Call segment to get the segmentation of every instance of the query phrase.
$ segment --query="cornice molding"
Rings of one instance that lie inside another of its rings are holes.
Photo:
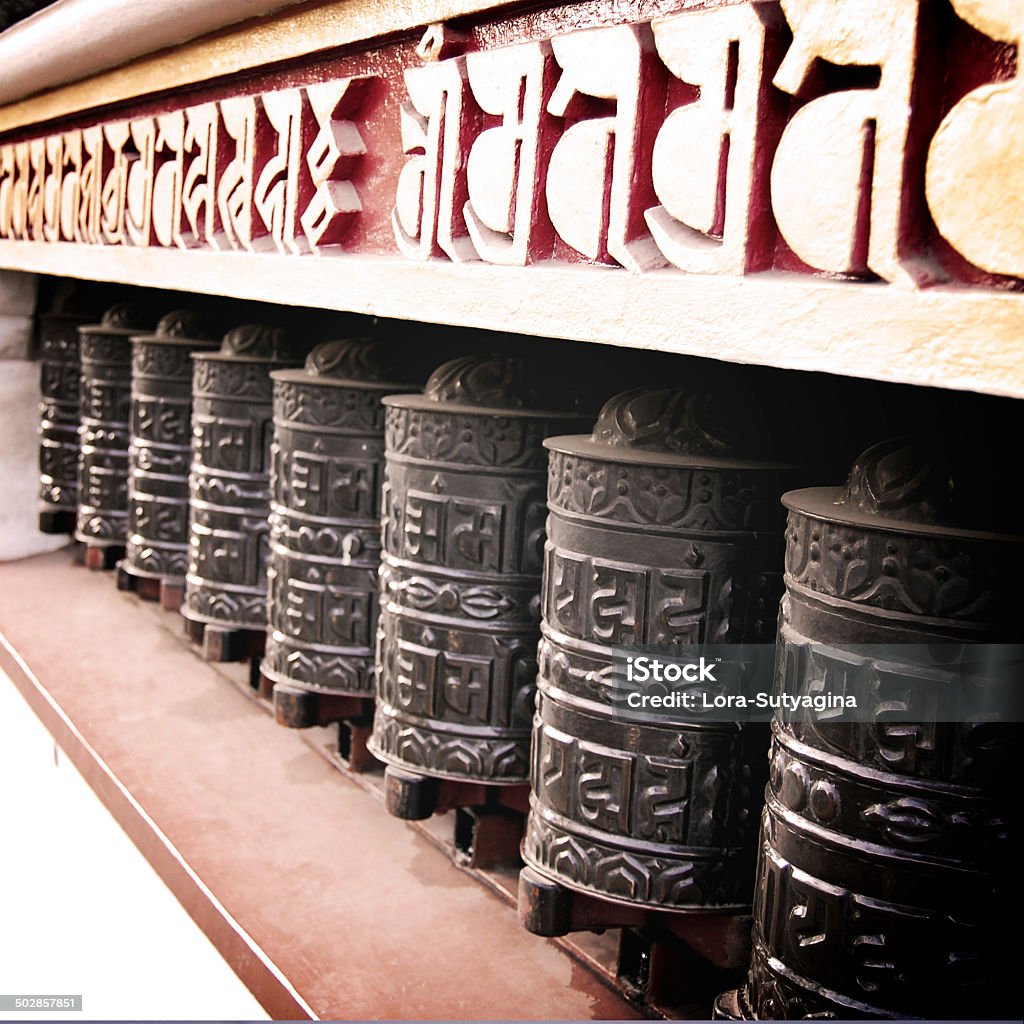
[[[432,23],[509,5],[481,0],[342,0],[323,3],[302,3],[298,0],[167,0],[157,4],[126,0],[62,0],[0,35],[0,44],[0,133],[166,90],[174,89],[386,35],[414,30]]]

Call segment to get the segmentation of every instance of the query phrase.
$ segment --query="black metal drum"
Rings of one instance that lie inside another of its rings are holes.
[[[695,720],[684,711],[657,713],[628,707],[629,682],[614,668],[613,649],[686,650],[696,645],[771,640],[782,586],[781,496],[793,468],[743,456],[717,421],[726,399],[698,392],[641,389],[623,393],[605,404],[592,434],[549,439],[548,519],[536,719],[533,739],[532,800],[522,854],[529,868],[572,890],[636,906],[672,911],[736,911],[749,906],[768,739],[767,726]]]
[[[270,451],[272,439],[272,371],[299,364],[290,354],[283,329],[264,325],[244,325],[228,331],[218,352],[194,352],[192,443],[188,564],[182,613],[190,623],[263,632],[266,626]]]
[[[108,308],[99,324],[79,328],[81,368],[81,413],[76,538],[95,550],[121,551],[125,543],[127,528],[127,488],[131,393],[131,336],[153,326],[157,312],[128,302]]]
[[[936,451],[900,440],[875,446],[856,461],[846,488],[818,488],[789,492],[785,584],[780,630],[779,681],[790,694],[831,689],[869,694],[862,721],[833,721],[826,715],[799,721],[777,715],[756,885],[753,958],[746,986],[719,999],[719,1016],[759,1019],[882,1017],[980,1018],[1021,1015],[1015,974],[1019,957],[1020,864],[1019,727],[989,719],[945,720],[934,712],[948,696],[956,667],[967,663],[976,642],[1017,640],[1020,631],[1022,538],[981,531],[969,505],[984,496],[964,493],[950,464]]]
[[[132,337],[132,371],[128,495],[128,532],[125,557],[118,567],[121,574],[128,577],[126,589],[135,589],[147,596],[146,586],[164,581],[183,581],[187,570],[192,393],[192,351],[217,347],[202,315],[192,310],[177,310],[162,317],[154,334]]]
[[[305,368],[273,372],[274,424],[271,493],[268,636],[261,674],[275,689],[275,695],[303,693],[308,714],[299,717],[278,715],[287,724],[312,724],[323,717],[311,705],[324,712],[333,696],[373,698],[374,639],[377,620],[380,555],[380,495],[384,456],[384,395],[414,389],[415,385],[394,382],[402,377],[396,350],[368,339],[324,342],[309,355]]]
[[[544,534],[546,457],[543,438],[580,424],[581,418],[552,408],[545,393],[559,394],[548,371],[520,359],[498,356],[474,356],[450,361],[433,373],[422,395],[385,397],[387,456],[382,500],[384,531],[378,648],[377,705],[371,750],[391,765],[433,777],[498,785],[526,783],[529,769],[529,741],[535,686],[541,564]],[[568,388],[560,396],[569,405]]]
[[[40,354],[40,502],[39,529],[45,533],[68,533],[74,531],[77,508],[80,408],[80,388],[79,327],[95,322],[95,315],[55,312],[39,316]]]

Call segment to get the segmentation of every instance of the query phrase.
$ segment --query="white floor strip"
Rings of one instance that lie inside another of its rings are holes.
[[[58,753],[52,739],[6,677],[0,672],[0,995],[82,995],[82,1012],[0,1012],[0,1019],[57,1020],[267,1020],[267,1015],[112,818],[70,762]]]

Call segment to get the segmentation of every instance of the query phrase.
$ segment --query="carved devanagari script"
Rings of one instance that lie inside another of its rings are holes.
[[[367,151],[354,117],[364,97],[367,78],[359,77],[204,103],[150,117],[112,121],[0,147],[0,238],[133,246],[197,247],[301,254],[341,243],[361,205],[358,193],[347,177],[351,166]]]
[[[36,136],[0,138],[0,239],[37,242],[214,249],[307,258],[342,253],[524,267],[553,261],[602,264],[635,273],[746,275],[766,271],[883,282],[907,289],[961,283],[1015,290],[1024,274],[1022,195],[1024,92],[1016,65],[1024,18],[1017,0],[776,0],[693,5],[685,0],[627,1],[607,10],[483,17],[466,31],[431,25],[422,39],[394,42],[342,59],[343,76],[317,63],[284,88],[268,72],[266,89],[256,76],[237,91],[154,113],[146,108]]]

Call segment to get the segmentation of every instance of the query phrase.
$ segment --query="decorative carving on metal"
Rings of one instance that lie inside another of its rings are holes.
[[[187,570],[189,507],[188,481],[191,457],[192,351],[216,346],[202,315],[192,310],[176,310],[161,318],[154,334],[132,337],[131,436],[128,485],[128,531],[125,556],[120,568],[129,575],[144,579],[183,580]]]
[[[384,395],[412,389],[414,385],[395,382],[404,374],[393,349],[368,339],[325,342],[312,351],[304,368],[273,372],[274,442],[272,448],[268,632],[261,673],[273,683],[287,683],[312,692],[373,697],[373,668],[380,567],[380,495],[384,456]]]
[[[545,437],[580,424],[580,417],[558,411],[571,401],[567,384],[524,360],[495,356],[469,356],[446,363],[433,373],[422,395],[386,397],[386,463],[382,497],[384,529],[377,667],[377,708],[371,749],[386,762],[427,775],[500,784],[524,783],[528,776],[529,736],[534,697],[544,522]]]
[[[80,411],[81,415],[76,538],[95,548],[123,547],[126,537],[128,460],[131,394],[131,335],[152,326],[155,317],[151,311],[130,303],[122,303],[107,309],[100,324],[79,327],[81,368]]]
[[[95,320],[93,315],[68,313],[46,313],[40,316],[40,443],[39,458],[40,480],[40,528],[47,532],[68,532],[72,529],[77,510],[80,407],[80,388],[79,327]]]
[[[189,479],[190,513],[186,585],[182,614],[191,621],[240,629],[265,630],[266,622],[270,456],[272,437],[272,371],[296,365],[282,328],[264,325],[244,325],[228,331],[218,352],[195,352],[193,358],[192,466]]]
[[[1003,287],[1024,277],[1024,236],[1013,174],[1020,161],[1021,77],[1014,62],[1024,24],[1014,0],[765,0],[692,4],[622,0],[611,26],[602,8],[504,13],[475,23],[472,34],[432,24],[418,47],[399,40],[315,63],[316,82],[281,89],[273,68],[257,75],[251,93],[174,104],[158,112],[139,107],[91,124],[0,142],[0,239],[308,255],[338,247],[367,254],[518,265],[570,259],[637,271],[740,276],[774,268],[798,275],[821,274],[925,288],[947,279]]]
[[[905,679],[922,679],[922,668],[895,657],[859,657],[855,644],[948,645],[954,655],[973,640],[1005,641],[1019,636],[1022,538],[980,530],[986,495],[960,486],[957,468],[932,446],[903,439],[877,445],[856,460],[846,488],[813,488],[788,493],[783,500],[789,512],[779,671],[787,693],[850,679],[878,697],[867,721],[776,720],[757,871],[752,964],[745,987],[720,999],[721,1014],[756,1019],[891,1017],[993,1018],[1016,1015],[1013,954],[1005,932],[1018,881],[1020,800],[1016,783],[1017,727],[988,721],[907,723]],[[949,685],[938,673],[933,680],[937,695]]]
[[[638,389],[621,394],[605,405],[591,435],[549,439],[548,520],[532,773],[533,796],[522,856],[532,868],[574,890],[635,904],[668,910],[737,909],[750,903],[756,832],[768,739],[766,727],[716,722],[693,723],[681,711],[673,716],[629,709],[622,685],[613,678],[613,647],[681,648],[708,643],[764,641],[772,636],[781,588],[781,494],[793,471],[779,464],[743,456],[744,447],[729,435],[727,398],[689,391]]]

